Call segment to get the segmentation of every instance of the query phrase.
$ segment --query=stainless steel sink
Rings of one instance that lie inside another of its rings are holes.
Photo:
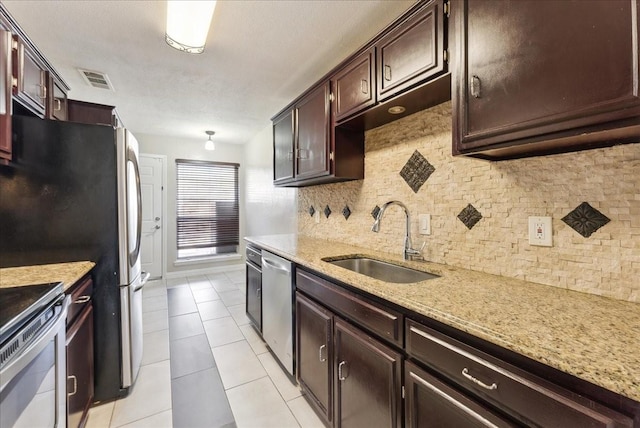
[[[324,261],[382,281],[394,283],[413,283],[438,278],[439,275],[429,273],[377,260],[364,257],[350,257],[352,258],[334,259],[323,259]]]

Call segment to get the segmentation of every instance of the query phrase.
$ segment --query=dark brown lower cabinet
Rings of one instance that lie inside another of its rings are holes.
[[[402,355],[340,319],[336,318],[334,324],[334,335],[336,374],[335,400],[336,404],[335,427],[400,427],[402,422],[401,417],[401,385]]]
[[[398,427],[402,426],[401,401],[401,391],[402,355],[398,352],[338,317],[332,312],[298,292],[296,302],[297,377],[304,394],[328,426],[347,428],[376,427]]]
[[[503,419],[484,406],[470,399],[456,390],[450,387],[409,361],[405,365],[405,420],[407,428],[432,428],[485,427],[512,427],[518,426]]]
[[[88,410],[93,400],[94,388],[94,381],[93,376],[94,372],[93,335],[93,307],[89,305],[67,331],[67,427],[81,427],[85,425]]]
[[[298,382],[306,393],[307,397],[311,400],[320,414],[324,417],[325,421],[330,424],[333,419],[332,390],[333,367],[332,363],[333,359],[332,331],[333,317],[332,313],[301,295],[297,292],[296,305],[296,336],[297,350],[296,354]]]

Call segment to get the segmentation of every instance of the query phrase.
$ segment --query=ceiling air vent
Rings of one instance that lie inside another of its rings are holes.
[[[101,72],[88,70],[78,69],[87,84],[93,87],[107,90],[114,91],[114,89],[107,75]]]

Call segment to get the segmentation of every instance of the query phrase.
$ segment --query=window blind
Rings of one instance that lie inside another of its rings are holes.
[[[204,248],[217,248],[239,245],[238,164],[177,159],[176,163],[177,177],[177,250]]]

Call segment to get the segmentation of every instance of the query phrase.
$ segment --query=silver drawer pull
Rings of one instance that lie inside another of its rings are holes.
[[[81,296],[73,302],[75,303],[73,304],[80,304],[88,302],[91,298],[91,296],[86,295],[82,295],[84,296]]]
[[[69,375],[68,378],[69,379],[73,381],[73,392],[69,392],[68,395],[69,397],[75,395],[77,392],[77,379],[75,375]]]
[[[346,377],[343,374],[343,367],[347,364],[346,361],[343,361],[339,363],[338,370],[338,379],[341,381],[345,381],[348,376],[348,372]]]
[[[323,357],[323,349],[326,348],[326,345],[321,345],[319,348],[319,361],[321,362],[325,362],[327,360],[326,357]]]
[[[498,386],[495,382],[490,385],[488,385],[477,379],[471,375],[470,375],[468,370],[465,366],[462,371],[462,375],[469,380],[483,388],[489,390],[495,390],[499,387]]]

